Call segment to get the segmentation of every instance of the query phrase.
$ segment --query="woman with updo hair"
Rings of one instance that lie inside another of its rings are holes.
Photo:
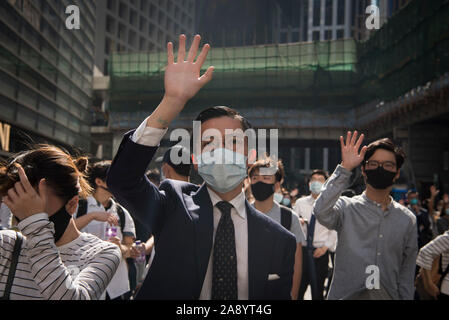
[[[94,236],[81,232],[77,229],[72,216],[77,209],[79,197],[84,198],[90,194],[91,189],[85,177],[88,161],[86,157],[74,159],[66,152],[54,146],[48,145],[39,145],[31,150],[19,153],[14,159],[0,169],[0,196],[17,220],[19,232],[8,230],[0,230],[0,299],[31,299],[82,300],[99,299],[113,276],[121,260],[121,252],[117,246],[109,242],[103,241]]]

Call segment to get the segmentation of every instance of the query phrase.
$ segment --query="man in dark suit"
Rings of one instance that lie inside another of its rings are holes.
[[[149,271],[136,299],[212,299],[216,300],[257,299],[290,299],[296,243],[294,236],[280,225],[252,207],[245,198],[242,188],[249,159],[255,159],[255,150],[248,150],[248,139],[244,140],[244,146],[235,139],[231,141],[230,149],[227,141],[228,129],[244,131],[250,127],[249,123],[235,111],[226,107],[215,107],[204,110],[196,119],[201,122],[201,138],[196,141],[201,151],[200,159],[193,159],[194,166],[206,182],[201,186],[185,182],[167,179],[157,188],[145,177],[145,171],[153,157],[169,123],[176,117],[186,104],[212,77],[213,67],[209,67],[200,78],[200,70],[210,47],[206,43],[195,62],[201,36],[196,35],[185,62],[185,36],[181,34],[179,42],[178,61],[174,63],[172,42],[167,44],[168,62],[165,74],[165,95],[158,107],[137,129],[125,134],[108,174],[108,187],[120,203],[126,207],[134,217],[146,226],[155,239],[155,255]],[[201,161],[217,153],[227,159],[234,158],[234,163]],[[227,139],[206,139],[204,133],[211,128]]]

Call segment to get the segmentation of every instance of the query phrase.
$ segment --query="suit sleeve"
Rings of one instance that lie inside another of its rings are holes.
[[[109,170],[107,180],[108,187],[121,205],[128,209],[131,215],[144,226],[150,234],[157,234],[160,230],[166,217],[166,213],[170,213],[169,206],[169,202],[165,193],[160,191],[156,186],[149,181],[145,174],[148,166],[157,150],[158,146],[149,146],[136,143],[132,140],[133,130],[125,134]]]
[[[344,191],[348,184],[351,173],[340,165],[338,165],[334,172],[324,185],[322,191],[313,206],[313,213],[318,221],[327,228],[331,230],[339,230],[342,225],[343,213],[345,204],[340,197],[342,192]]]
[[[286,300],[291,300],[291,292],[293,280],[294,266],[295,261],[296,245],[296,238],[292,235],[287,238],[286,243],[286,247],[284,257],[282,274],[280,278],[282,279],[282,295],[279,299]]]

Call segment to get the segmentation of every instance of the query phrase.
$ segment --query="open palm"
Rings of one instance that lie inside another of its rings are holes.
[[[179,40],[179,47],[178,51],[177,62],[174,61],[173,49],[173,45],[170,41],[167,45],[167,57],[168,61],[165,73],[165,77],[164,81],[165,85],[165,94],[169,97],[178,99],[184,101],[186,101],[193,97],[202,87],[212,79],[213,67],[209,67],[205,73],[200,77],[200,70],[206,59],[210,47],[207,43],[203,47],[195,62],[195,58],[197,54],[201,38],[199,35],[196,35],[187,56],[187,60],[185,60],[186,52],[185,46],[186,40],[185,35],[180,35]]]
[[[350,131],[347,133],[346,144],[344,141],[343,136],[340,137],[341,147],[342,162],[342,166],[350,171],[360,165],[364,158],[366,151],[367,147],[365,146],[361,149],[360,153],[358,151],[364,138],[362,133],[357,141],[357,136],[358,134],[356,130],[352,135]]]

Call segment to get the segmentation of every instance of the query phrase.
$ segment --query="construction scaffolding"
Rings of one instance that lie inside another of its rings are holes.
[[[398,97],[419,86],[424,86],[427,82],[439,77],[449,70],[449,0],[433,0],[431,1],[412,1],[384,25],[381,29],[374,33],[368,41],[358,44],[358,59],[357,68],[361,94],[357,102],[362,104],[375,100],[387,101]]]
[[[176,120],[176,126],[186,126],[200,109],[217,104],[228,105],[247,112],[247,117],[261,127],[287,127],[292,128],[317,127],[344,127],[349,124],[362,123],[367,127],[375,121],[376,115],[383,114],[388,101],[400,100],[407,94],[444,75],[449,69],[449,0],[418,1],[414,0],[400,11],[366,41],[361,43],[352,39],[307,43],[295,43],[238,47],[212,47],[201,72],[211,65],[215,66],[214,79],[202,89]],[[110,128],[120,130],[134,127],[150,112],[156,107],[163,95],[163,78],[166,61],[166,52],[154,53],[112,53],[110,67],[111,84],[109,94]],[[373,111],[368,106],[373,104],[377,106]],[[361,114],[365,114],[362,121],[358,121]]]
[[[356,52],[356,43],[352,40],[333,41],[312,43],[294,43],[274,45],[222,48],[212,48],[203,67],[202,73],[211,65],[215,67],[214,80],[203,89],[201,94],[215,93],[231,90],[245,91],[252,96],[257,90],[273,94],[272,90],[294,91],[294,94],[310,94],[311,87],[318,87],[322,90],[330,90],[335,91],[349,85],[355,80]],[[110,68],[111,82],[111,98],[110,111],[128,111],[134,107],[141,110],[141,105],[123,107],[120,101],[128,101],[132,100],[141,101],[163,92],[163,75],[167,60],[165,51],[158,53],[114,53],[111,58]]]

